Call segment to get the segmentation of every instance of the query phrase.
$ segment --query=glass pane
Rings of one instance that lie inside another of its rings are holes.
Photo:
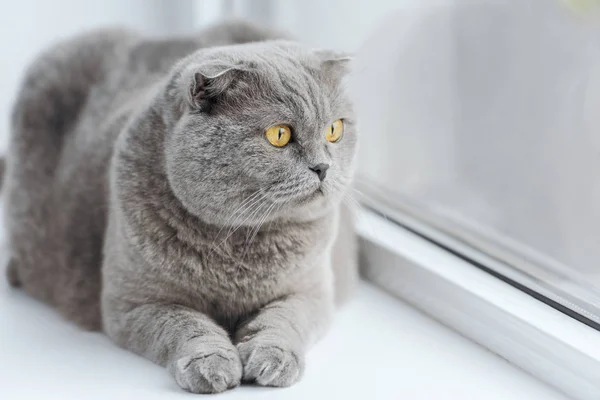
[[[385,19],[358,52],[357,79],[353,82],[362,124],[362,136],[358,185],[370,201],[410,215],[502,260],[520,272],[517,278],[549,289],[554,299],[600,322],[600,143],[600,16],[593,2],[548,0],[499,1],[459,2],[454,5],[405,10]]]

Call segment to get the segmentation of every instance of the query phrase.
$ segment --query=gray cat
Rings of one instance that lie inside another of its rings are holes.
[[[63,42],[43,53],[28,70],[14,110],[6,177],[6,217],[11,253],[7,274],[10,282],[54,307],[68,319],[86,329],[103,329],[117,344],[168,368],[180,386],[194,393],[220,392],[246,381],[272,386],[289,386],[302,375],[305,351],[324,333],[337,303],[346,296],[356,278],[355,239],[348,210],[342,204],[353,174],[357,136],[352,108],[341,82],[347,70],[347,58],[330,52],[310,50],[294,42],[277,40],[277,35],[242,23],[227,23],[210,29],[191,39],[148,40],[126,31],[113,30],[91,33]]]

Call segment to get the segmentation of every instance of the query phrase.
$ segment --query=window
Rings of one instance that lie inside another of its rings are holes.
[[[542,294],[555,306],[595,328],[600,327],[600,270],[596,261],[600,259],[600,182],[597,177],[600,170],[600,138],[597,131],[600,120],[600,56],[599,25],[585,16],[575,14],[560,2],[528,1],[517,7],[507,2],[496,1],[477,5],[468,4],[427,12],[419,26],[396,28],[396,33],[407,38],[394,60],[378,63],[369,80],[359,90],[365,99],[377,98],[376,91],[389,87],[380,104],[368,102],[361,106],[363,120],[377,121],[368,141],[364,139],[359,183],[374,207],[380,202],[389,207],[391,213],[402,212],[501,261],[511,268],[496,271],[513,283]],[[372,59],[393,41],[374,37],[373,46],[366,46]]]

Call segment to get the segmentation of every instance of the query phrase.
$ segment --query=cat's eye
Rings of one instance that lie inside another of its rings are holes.
[[[341,119],[337,119],[339,120],[336,120],[327,128],[326,133],[326,140],[329,142],[333,143],[338,142],[341,138],[343,134],[344,127],[343,126],[343,122]]]
[[[265,132],[267,139],[272,145],[278,147],[282,147],[286,145],[290,141],[291,137],[291,130],[289,126],[285,125],[276,125],[267,129]]]

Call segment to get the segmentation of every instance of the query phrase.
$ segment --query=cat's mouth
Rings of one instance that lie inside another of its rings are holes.
[[[305,184],[286,185],[284,190],[278,190],[278,188],[274,188],[273,192],[273,201],[276,203],[288,203],[298,205],[303,205],[322,197],[324,197],[328,194],[324,184],[321,182],[317,184],[314,182],[305,182]]]

